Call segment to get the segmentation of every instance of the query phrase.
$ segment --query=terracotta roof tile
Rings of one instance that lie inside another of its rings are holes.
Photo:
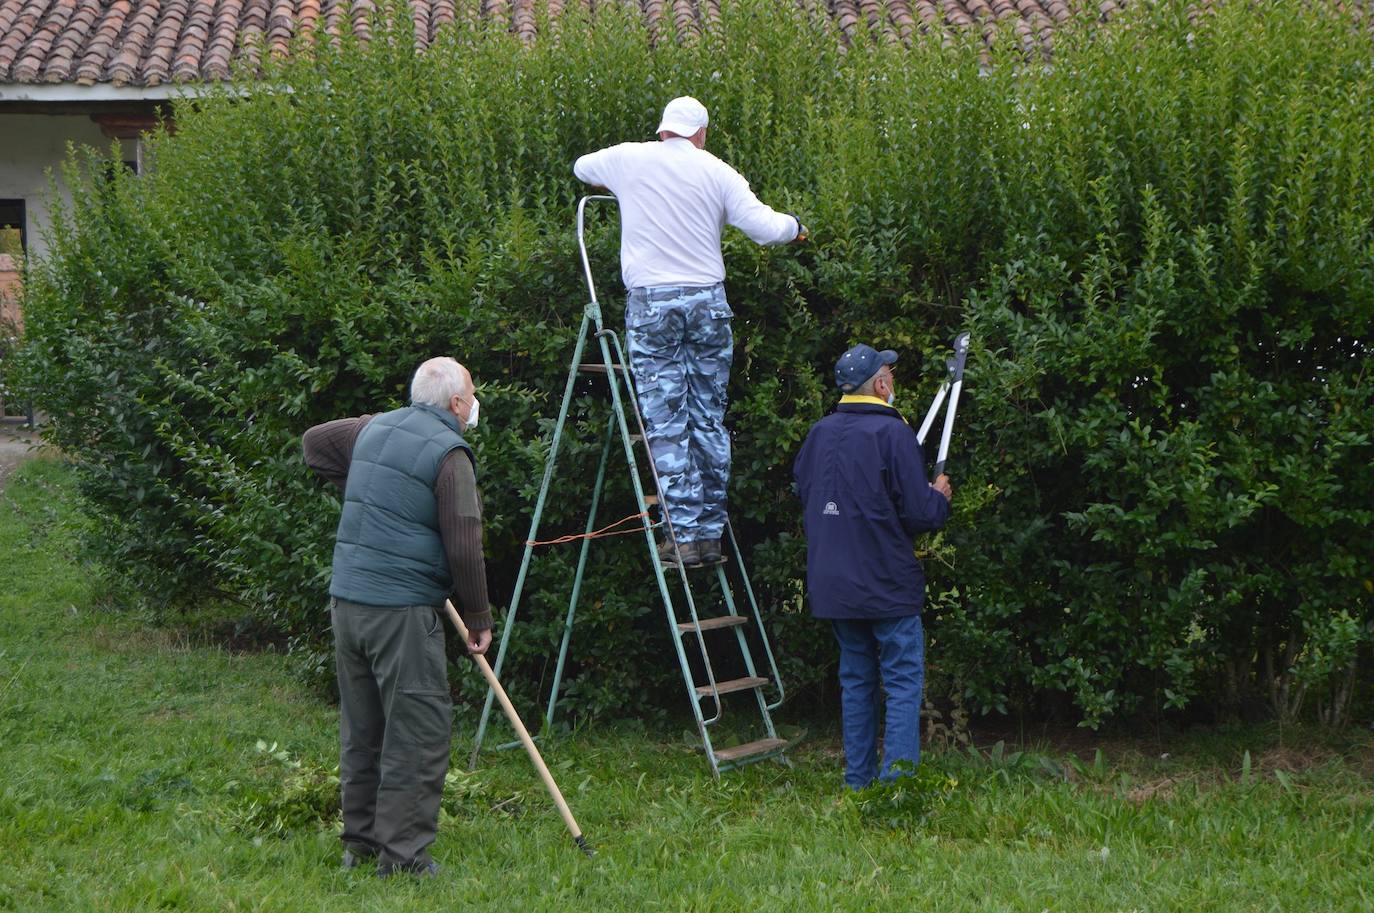
[[[179,82],[195,81],[200,78],[202,61],[206,47],[209,43],[213,5],[209,3],[192,3],[183,24],[175,52],[172,69],[172,78]]]
[[[643,9],[647,28],[651,39],[656,43],[662,40],[665,26],[665,16],[664,9],[666,0],[645,0]]]
[[[365,43],[374,39],[373,18],[388,0],[0,0],[0,83],[60,82],[155,86],[166,82],[219,81],[259,70],[266,57],[280,57],[326,40],[336,44],[348,33]],[[939,31],[946,44],[960,30],[973,31],[990,47],[1008,28],[1023,52],[1049,54],[1055,29],[1081,11],[1108,20],[1130,0],[792,0],[800,14],[820,24],[828,20],[848,40],[867,35],[891,42],[910,42],[919,34]],[[580,7],[595,15],[596,10],[620,5],[642,15],[652,40],[692,41],[719,22],[723,0],[399,0],[411,20],[414,46],[422,52],[459,18],[509,31],[526,43],[537,40],[542,20],[552,29],[566,10]],[[1374,0],[1329,0],[1344,10],[1374,31]],[[1218,0],[1196,0],[1189,12],[1196,17],[1215,7]]]
[[[266,43],[266,34],[267,20],[270,10],[270,0],[245,0],[240,22],[237,57],[250,72],[258,70],[263,58],[263,50]]]
[[[318,28],[318,24],[321,12],[320,0],[299,0],[297,11],[297,32],[306,39],[308,43],[313,44]]]
[[[143,70],[145,83],[151,87],[170,81],[172,62],[178,41],[191,4],[191,0],[164,0],[156,26],[153,32],[151,44]]]
[[[25,5],[24,0],[0,0],[0,37],[8,35],[10,29],[14,24]]]
[[[423,51],[432,42],[430,25],[431,3],[427,0],[409,0],[413,31],[413,37],[416,48]],[[533,21],[531,16],[529,39],[533,40]],[[312,0],[302,0],[302,2],[312,2]]]
[[[229,79],[231,73],[231,66],[238,24],[242,16],[243,6],[242,0],[221,0],[217,7],[203,61],[204,73],[207,78],[217,80]]]
[[[74,0],[55,0],[50,4],[34,4],[39,8],[47,6],[46,14],[31,32],[25,45],[16,58],[12,71],[12,78],[18,82],[35,82],[40,71],[75,11],[76,5]]]
[[[116,0],[104,6],[101,16],[95,27],[91,38],[82,49],[74,71],[68,78],[82,85],[92,85],[105,77],[106,69],[132,7],[130,0]]]
[[[39,60],[42,81],[53,83],[69,81],[71,72],[74,68],[77,55],[100,15],[99,3],[95,0],[76,0],[72,4],[72,10],[64,28],[57,33],[45,56]]]
[[[267,25],[267,41],[270,54],[275,57],[281,57],[287,54],[296,26],[294,3],[290,0],[273,0],[270,16]]]
[[[693,40],[700,34],[700,30],[697,18],[696,0],[673,0],[673,17],[679,39],[689,41]]]
[[[334,46],[338,46],[343,33],[344,24],[347,20],[346,0],[325,0],[323,11],[325,19],[325,32]]]
[[[10,81],[18,81],[10,72],[14,66],[29,38],[37,28],[45,11],[46,3],[40,5],[30,0],[21,0],[6,4],[5,17],[8,23],[3,34],[0,34],[0,76]]]
[[[361,42],[370,42],[372,35],[372,18],[377,9],[376,4],[371,0],[353,0],[350,5],[350,22],[353,33]]]
[[[429,39],[432,43],[440,28],[456,22],[456,10],[454,0],[436,0],[432,4],[430,19],[431,25]],[[551,15],[558,15],[553,8],[556,0],[550,0],[550,9]]]

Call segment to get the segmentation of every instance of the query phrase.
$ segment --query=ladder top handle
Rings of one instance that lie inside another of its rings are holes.
[[[581,197],[577,205],[576,220],[576,229],[578,246],[584,272],[584,276],[591,302],[596,304],[597,300],[595,287],[585,242],[585,211],[588,201],[602,200],[615,201],[615,196],[607,194],[589,194]]]

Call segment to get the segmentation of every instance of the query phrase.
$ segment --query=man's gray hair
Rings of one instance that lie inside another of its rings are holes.
[[[411,402],[415,405],[428,405],[446,409],[453,395],[464,396],[471,392],[466,374],[461,365],[450,357],[436,357],[423,362],[416,371],[411,386]]]
[[[854,395],[874,396],[876,382],[880,374],[880,370],[876,372],[854,391]]]

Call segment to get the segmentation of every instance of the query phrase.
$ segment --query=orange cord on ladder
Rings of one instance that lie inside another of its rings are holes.
[[[639,531],[638,529],[616,529],[624,524],[647,517],[648,511],[642,511],[630,515],[591,533],[567,535],[548,540],[526,540],[524,544],[528,546],[536,546],[564,544],[585,539],[592,539],[605,538],[618,535],[630,534]]]

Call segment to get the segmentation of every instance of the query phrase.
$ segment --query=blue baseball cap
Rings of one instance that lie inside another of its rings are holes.
[[[835,379],[840,391],[851,394],[877,373],[882,366],[894,364],[899,359],[895,350],[885,350],[879,351],[866,344],[858,344],[849,349],[840,357],[835,366]]]

